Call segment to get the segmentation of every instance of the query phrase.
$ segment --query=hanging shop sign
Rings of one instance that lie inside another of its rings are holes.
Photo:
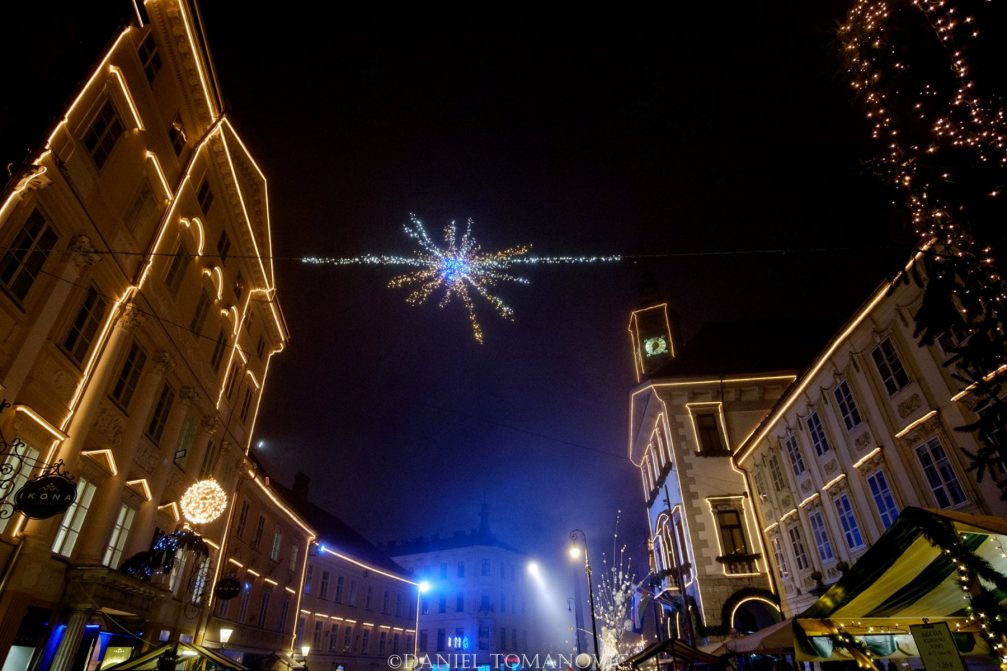
[[[34,519],[46,519],[66,512],[76,499],[77,491],[76,484],[62,475],[47,475],[29,481],[22,486],[14,496],[14,508],[23,513],[28,517]]]
[[[214,592],[217,598],[225,601],[232,599],[240,594],[242,588],[240,583],[236,578],[226,577],[218,580]]]

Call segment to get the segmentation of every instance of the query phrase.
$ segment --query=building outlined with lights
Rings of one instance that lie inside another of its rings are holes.
[[[122,2],[115,31],[68,40],[45,60],[54,70],[44,88],[65,82],[68,107],[38,111],[43,119],[55,118],[41,136],[28,127],[22,144],[37,147],[22,164],[14,161],[0,200],[0,386],[4,445],[0,529],[0,659],[7,670],[81,671],[172,642],[207,642],[204,615],[215,605],[213,587],[222,569],[219,548],[232,519],[233,500],[220,518],[197,527],[200,542],[185,534],[187,545],[155,542],[182,525],[179,499],[194,482],[213,478],[230,497],[241,478],[257,479],[246,457],[271,360],[290,338],[276,295],[266,178],[225,112],[196,5],[189,0]],[[76,482],[76,499],[64,515],[27,520],[6,497],[45,469],[61,462]],[[41,7],[33,28],[73,20]],[[152,547],[168,547],[175,561],[154,567]],[[88,70],[59,77],[57,69],[71,61]],[[300,571],[283,580],[299,595]],[[87,6],[87,19],[101,11]]]

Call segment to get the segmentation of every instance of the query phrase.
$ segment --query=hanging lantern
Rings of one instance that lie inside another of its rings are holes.
[[[216,481],[212,479],[198,481],[190,487],[181,498],[180,504],[185,519],[194,524],[206,524],[214,521],[223,513],[227,505],[227,496],[224,491]]]

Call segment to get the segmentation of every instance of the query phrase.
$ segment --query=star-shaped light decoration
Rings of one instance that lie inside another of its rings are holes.
[[[465,230],[459,241],[454,221],[445,227],[443,248],[431,240],[422,223],[415,215],[410,215],[410,223],[404,226],[405,232],[418,243],[419,249],[411,260],[419,269],[392,278],[387,285],[393,288],[414,287],[405,300],[412,305],[424,304],[433,294],[440,293],[439,307],[444,307],[457,297],[465,306],[476,342],[483,343],[483,332],[477,317],[473,297],[473,291],[490,303],[501,318],[513,320],[514,310],[489,291],[504,282],[528,284],[528,279],[508,273],[509,268],[527,254],[531,247],[522,245],[491,253],[483,253],[472,233],[472,219],[468,220]]]

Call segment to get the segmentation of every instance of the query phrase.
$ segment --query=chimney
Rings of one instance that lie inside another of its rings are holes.
[[[294,477],[293,493],[298,500],[306,501],[308,497],[310,478],[302,472],[297,472]]]

